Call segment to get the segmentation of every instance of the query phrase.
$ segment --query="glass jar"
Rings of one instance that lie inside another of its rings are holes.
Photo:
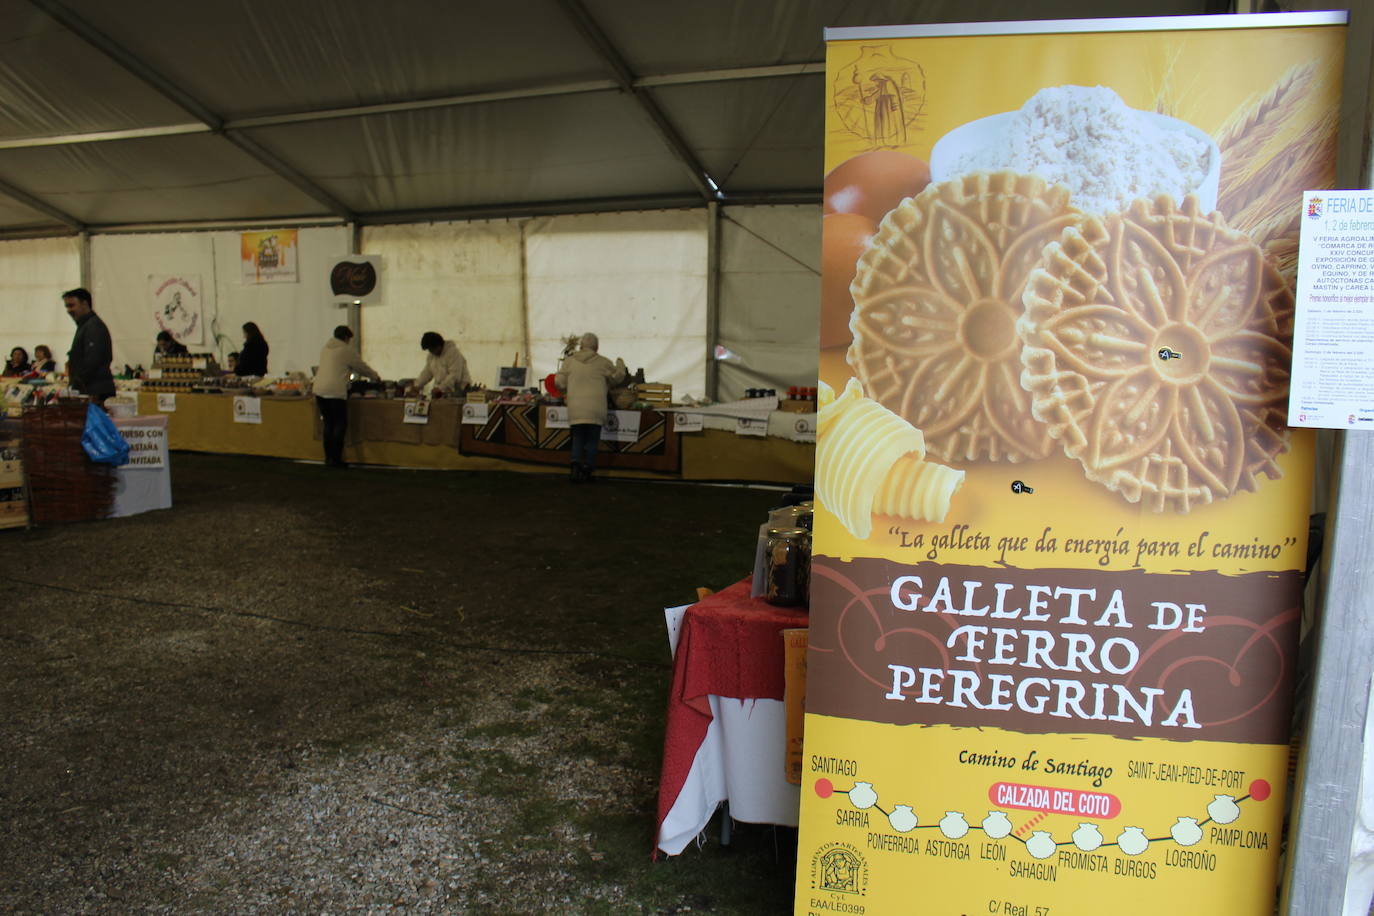
[[[769,603],[780,606],[807,606],[809,598],[810,534],[803,527],[769,528],[766,546],[766,585],[764,597]]]

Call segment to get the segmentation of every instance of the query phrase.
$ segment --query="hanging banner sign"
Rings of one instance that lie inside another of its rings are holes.
[[[832,30],[828,32],[824,262],[814,537],[796,913],[1150,915],[1184,910],[1243,916],[1272,913],[1277,881],[1313,458],[1312,434],[1287,427],[1300,194],[1333,184],[1345,13],[1160,19]]]
[[[147,278],[154,319],[159,329],[170,333],[175,340],[183,344],[201,345],[204,341],[202,285],[200,275],[151,275]]]
[[[298,282],[298,229],[282,230],[240,233],[241,249],[240,255],[242,281],[247,284],[256,284],[280,282]]]

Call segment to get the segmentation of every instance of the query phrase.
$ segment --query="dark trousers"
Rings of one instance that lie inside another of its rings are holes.
[[[343,464],[343,451],[348,421],[348,399],[334,398],[326,398],[317,396],[315,400],[323,421],[322,438],[326,464],[339,465]]]
[[[571,425],[571,461],[574,465],[583,464],[589,469],[594,468],[602,428],[600,424],[580,423]]]

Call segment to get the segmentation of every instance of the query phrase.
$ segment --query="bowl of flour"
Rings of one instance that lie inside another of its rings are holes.
[[[1070,189],[1072,204],[1089,213],[1104,214],[1124,209],[1136,198],[1167,194],[1179,202],[1188,194],[1196,194],[1204,213],[1216,208],[1221,162],[1220,149],[1210,136],[1192,124],[1157,113],[1132,109],[1110,88],[1066,85],[1039,90],[1020,109],[974,120],[945,134],[933,147],[930,163],[933,182],[943,181],[976,171],[1013,171],[1035,175]]]

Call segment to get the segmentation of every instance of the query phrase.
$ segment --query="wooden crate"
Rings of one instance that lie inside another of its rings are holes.
[[[672,383],[640,383],[633,386],[637,400],[655,404],[662,404],[666,405],[672,403]]]

